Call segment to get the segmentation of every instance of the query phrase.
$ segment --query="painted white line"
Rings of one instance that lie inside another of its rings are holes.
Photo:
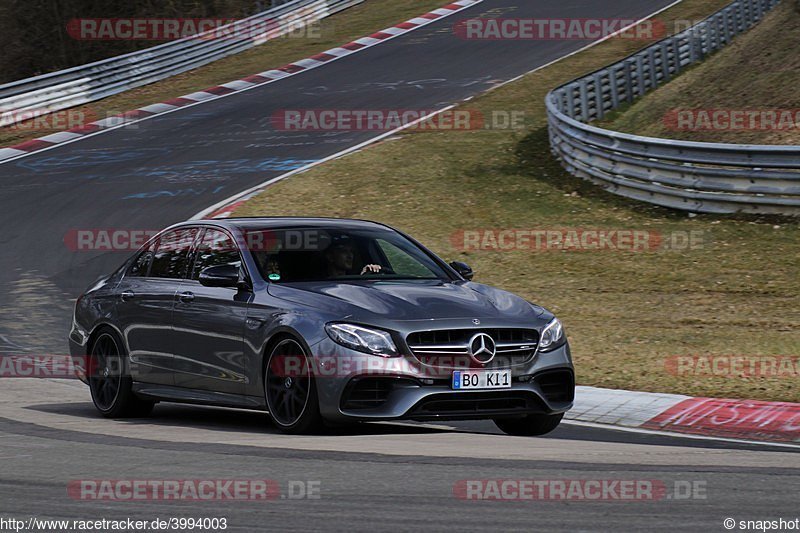
[[[641,434],[665,436],[698,440],[728,442],[733,443],[796,449],[800,449],[800,445],[787,443],[782,443],[731,438],[663,431],[628,427],[563,419],[562,424],[598,429],[613,430]]]
[[[351,148],[344,150],[313,163],[267,181],[238,194],[233,195],[227,199],[217,203],[193,216],[190,220],[200,219],[242,198],[247,195],[287,178],[308,170],[323,163],[342,157],[409,127],[411,123],[386,134],[380,135]],[[498,84],[484,92],[485,94],[552,65],[577,54],[601,43],[615,35],[621,33],[642,22],[651,18],[683,1],[677,0],[669,5],[640,19],[635,23],[612,34],[546,64],[535,68],[523,74],[505,82]],[[433,11],[445,11],[446,15],[436,19],[428,20],[424,23],[409,31],[419,28],[465,10],[463,8],[456,11],[442,9]],[[454,104],[434,112],[433,116],[453,108],[458,104]],[[472,7],[484,1],[479,0],[469,6]],[[389,41],[397,36],[393,36],[379,42]]]
[[[234,96],[273,83],[283,77],[299,75],[316,69],[311,68],[302,70],[292,74],[281,71],[268,71],[258,75],[270,78],[269,73],[278,72],[283,76],[276,79],[270,80],[239,91],[219,96],[213,94],[214,98],[185,105],[160,114],[133,120],[129,120],[124,124],[89,134],[73,140],[31,152],[26,152],[9,148],[0,148],[0,165],[25,157],[47,151],[88,138],[103,134],[116,129],[155,118],[206,103],[212,100]],[[440,17],[429,20],[401,34],[388,37],[368,46],[356,50],[345,56],[337,57],[322,63],[317,69],[355,53],[360,52],[402,36],[430,24],[438,22],[446,17]],[[460,9],[448,12],[447,16],[453,15],[480,4],[485,0],[470,0],[472,3]],[[22,152],[21,155],[14,155],[3,157],[5,149],[15,152]]]

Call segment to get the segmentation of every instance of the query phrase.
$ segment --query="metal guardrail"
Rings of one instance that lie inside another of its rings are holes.
[[[749,29],[781,0],[737,0],[702,22],[679,34],[669,37],[610,66],[570,82],[550,92],[546,98],[551,149],[569,172],[590,181],[615,194],[675,209],[707,213],[751,213],[800,215],[800,146],[775,146],[692,142],[645,137],[611,131],[589,125],[590,121],[603,118],[606,113],[671,79],[683,69],[728,44],[737,35]]]
[[[0,85],[0,125],[11,125],[24,119],[31,114],[39,115],[72,107],[101,99],[137,87],[161,80],[246,50],[298,27],[323,18],[364,1],[360,0],[294,0],[233,23],[191,36],[138,51],[67,69]],[[242,35],[242,27],[246,33]]]

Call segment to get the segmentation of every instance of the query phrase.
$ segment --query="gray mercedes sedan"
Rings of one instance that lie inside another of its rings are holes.
[[[172,226],[155,236],[114,273],[96,282],[77,300],[69,340],[79,379],[88,384],[97,410],[106,417],[146,416],[161,401],[266,410],[277,428],[288,433],[316,432],[325,423],[408,420],[491,419],[507,434],[539,436],[555,429],[574,400],[575,379],[570,350],[561,323],[550,312],[511,293],[474,282],[472,269],[462,262],[447,263],[412,238],[382,224],[366,221],[311,218],[241,218],[237,219],[190,221]]]

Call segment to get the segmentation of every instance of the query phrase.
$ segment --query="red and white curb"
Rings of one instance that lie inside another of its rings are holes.
[[[485,0],[458,0],[432,11],[340,46],[278,68],[269,70],[240,79],[117,115],[74,128],[0,149],[0,164],[66,143],[74,142],[86,137],[108,131],[204,102],[238,93],[316,68],[379,44],[459,12]]]
[[[722,399],[608,389],[581,386],[577,388],[574,407],[564,418],[572,421],[619,426],[661,432],[669,432],[716,438],[793,444],[800,443],[800,404],[749,400]]]

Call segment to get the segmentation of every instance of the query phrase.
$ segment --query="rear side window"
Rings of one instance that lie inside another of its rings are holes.
[[[162,235],[158,241],[157,247],[153,256],[149,277],[180,279],[185,277],[188,264],[188,253],[199,230],[194,226],[193,228],[182,228],[170,231]]]
[[[237,247],[230,236],[226,233],[217,229],[207,228],[202,239],[196,250],[194,265],[192,271],[191,279],[198,280],[201,271],[207,267],[221,265],[233,265],[239,267],[241,266],[241,258]]]

